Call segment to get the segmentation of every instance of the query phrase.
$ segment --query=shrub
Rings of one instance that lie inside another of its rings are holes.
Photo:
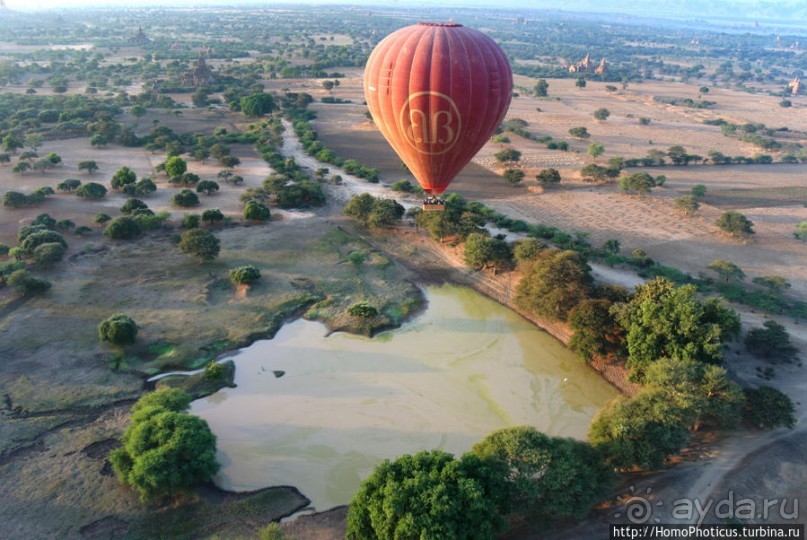
[[[200,222],[200,215],[193,213],[189,213],[184,215],[182,220],[181,227],[184,229],[193,229],[198,227]]]
[[[26,235],[20,243],[20,246],[26,253],[31,254],[39,246],[48,243],[58,243],[67,249],[67,244],[62,235],[57,232],[48,230],[38,230]]]
[[[261,274],[259,269],[252,265],[246,265],[244,266],[236,267],[230,270],[229,274],[229,278],[232,283],[236,285],[249,284],[261,278]]]
[[[208,224],[212,224],[218,222],[224,221],[224,215],[219,209],[215,208],[213,209],[205,209],[202,213],[201,217],[202,221]]]
[[[19,269],[11,273],[6,279],[8,285],[24,296],[31,296],[47,292],[51,287],[51,283],[46,280],[37,278],[29,274],[27,270],[23,269]]]
[[[98,336],[101,341],[105,341],[117,346],[122,346],[129,345],[134,343],[138,332],[138,328],[134,320],[128,315],[122,313],[118,313],[111,316],[99,324],[98,329]]]
[[[180,192],[175,194],[172,199],[173,203],[178,206],[184,207],[188,207],[197,206],[199,203],[199,199],[196,193],[195,193],[189,189],[182,189]]]
[[[142,229],[138,220],[133,217],[127,216],[120,216],[111,220],[104,230],[104,235],[111,239],[119,240],[127,240],[135,238],[142,234]]]
[[[106,196],[107,190],[103,185],[93,182],[89,182],[78,187],[75,194],[79,197],[94,200],[101,199]]]
[[[768,320],[763,323],[764,328],[756,328],[749,331],[745,340],[745,345],[749,352],[759,357],[768,359],[774,361],[789,361],[796,357],[798,350],[791,342],[789,334],[784,326],[772,320]]]
[[[199,262],[208,262],[214,260],[218,255],[220,251],[220,240],[214,235],[206,230],[195,228],[182,233],[180,238],[179,247],[181,252],[191,255],[196,258]]]
[[[725,211],[718,219],[715,223],[720,229],[736,238],[746,238],[755,233],[753,229],[753,223],[742,214],[735,211]]]
[[[62,260],[66,251],[66,249],[63,244],[55,242],[53,243],[45,243],[38,246],[33,250],[33,258],[36,263],[42,265],[52,264]]]
[[[269,208],[264,204],[255,200],[250,200],[246,202],[244,209],[244,218],[253,221],[267,221],[270,219],[271,215]]]
[[[745,423],[754,427],[771,429],[777,427],[785,427],[792,429],[796,422],[794,405],[791,399],[780,391],[774,388],[766,386],[744,389],[745,399],[742,415]]]
[[[348,314],[355,317],[364,318],[371,318],[377,316],[378,312],[376,308],[370,305],[366,302],[360,302],[349,306],[348,310]]]
[[[121,207],[120,211],[125,214],[131,214],[138,210],[143,209],[147,209],[148,205],[141,200],[135,198],[131,198],[126,201]]]

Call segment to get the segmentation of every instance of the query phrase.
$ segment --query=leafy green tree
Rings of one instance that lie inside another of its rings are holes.
[[[6,282],[10,287],[14,289],[23,296],[32,296],[46,293],[51,287],[51,283],[46,280],[34,277],[25,269],[19,269],[14,271],[6,278]]]
[[[603,154],[605,150],[604,144],[597,143],[593,143],[589,145],[587,152],[591,157],[596,158]]]
[[[619,327],[610,311],[612,303],[606,299],[584,299],[569,312],[570,327],[574,331],[568,347],[586,361],[590,361],[596,356],[605,356],[619,350],[622,344],[622,335]]]
[[[576,87],[581,89],[586,87],[587,83],[586,79],[581,77],[575,81],[575,85]]]
[[[573,127],[568,130],[569,134],[573,137],[579,139],[583,139],[588,138],[591,136],[586,127]]]
[[[32,168],[31,164],[26,161],[18,161],[12,168],[12,172],[19,174],[23,174]]]
[[[108,214],[104,213],[98,213],[94,218],[94,223],[98,225],[102,225],[108,222],[112,219]]]
[[[503,173],[503,178],[512,185],[516,185],[520,183],[524,179],[525,175],[524,171],[518,169],[508,168]]]
[[[472,233],[466,239],[464,246],[464,261],[466,265],[476,270],[478,270],[485,267],[492,256],[491,238],[487,235],[479,233]]]
[[[57,190],[60,191],[70,193],[76,190],[81,184],[81,180],[75,179],[67,179],[57,185]]]
[[[802,221],[796,225],[796,230],[794,233],[794,237],[801,240],[807,240],[807,221]]]
[[[707,192],[707,187],[702,184],[697,184],[691,188],[691,195],[696,198],[701,198],[705,196]]]
[[[574,251],[562,251],[554,249],[548,249],[540,252],[536,258],[526,270],[524,276],[518,285],[516,301],[519,306],[540,315],[562,320],[566,320],[570,311],[581,301],[586,298],[593,280],[590,274],[590,269],[584,256]]]
[[[216,439],[205,420],[186,413],[190,397],[179,389],[168,389],[145,395],[133,408],[132,422],[122,437],[122,446],[112,451],[109,459],[120,481],[136,489],[143,501],[182,493],[201,483],[206,482],[219,470],[220,466],[216,459]],[[150,398],[157,393],[158,399]]]
[[[238,166],[242,163],[239,158],[235,156],[227,155],[219,158],[219,162],[221,166],[231,169]]]
[[[98,327],[98,335],[100,340],[108,342],[116,346],[121,347],[132,344],[135,342],[138,331],[138,327],[134,320],[129,316],[123,313],[116,313],[111,316],[100,323]]]
[[[785,290],[790,288],[791,284],[784,277],[775,275],[771,275],[767,276],[760,276],[753,278],[752,283],[762,286],[777,294],[782,294]]]
[[[142,234],[142,229],[138,220],[130,216],[120,216],[111,220],[106,226],[103,232],[106,237],[117,240],[127,240],[135,238]]]
[[[49,230],[38,230],[26,235],[20,243],[20,247],[27,253],[31,255],[38,246],[49,243],[57,243],[61,245],[66,249],[67,247],[67,243],[62,235],[57,232]]]
[[[199,193],[203,193],[209,196],[218,191],[219,191],[220,187],[218,183],[214,181],[210,180],[201,180],[197,185],[195,190]]]
[[[699,203],[694,195],[685,195],[675,199],[674,204],[675,208],[683,213],[688,216],[694,215],[700,207],[700,203]]]
[[[534,88],[535,93],[537,97],[547,97],[548,93],[548,89],[549,85],[545,79],[539,79],[536,84]]]
[[[602,452],[613,466],[620,469],[626,469],[636,466],[645,470],[656,470],[662,467],[666,458],[680,451],[688,442],[690,438],[688,427],[692,420],[692,413],[669,398],[666,392],[657,390],[642,391],[632,399],[620,398],[609,403],[598,412],[592,421],[589,433],[589,440],[594,447]]]
[[[542,184],[542,185],[547,186],[560,183],[561,181],[561,176],[558,170],[553,168],[548,168],[540,171],[536,176],[536,180]]]
[[[608,119],[609,118],[611,114],[609,110],[605,108],[598,108],[593,114],[594,118],[600,121],[604,121]]]
[[[183,207],[188,207],[197,206],[199,203],[199,199],[196,193],[195,193],[189,189],[183,189],[174,195],[172,199],[173,204]]]
[[[90,143],[93,148],[101,148],[107,145],[109,141],[105,135],[99,133],[95,133],[90,138]]]
[[[123,166],[116,171],[113,175],[110,183],[113,190],[120,191],[127,185],[134,184],[137,180],[136,174],[128,166]]]
[[[222,212],[216,208],[211,209],[205,209],[202,213],[201,217],[202,221],[210,225],[214,223],[220,222],[224,220],[224,216]]]
[[[99,169],[97,162],[93,160],[78,161],[77,167],[79,171],[87,171],[88,174],[92,174]]]
[[[191,229],[198,228],[200,223],[200,215],[193,213],[188,213],[183,216],[181,227],[184,229]]]
[[[496,153],[495,156],[496,160],[500,163],[505,163],[518,162],[521,158],[522,154],[517,150],[510,148],[506,148]]]
[[[381,540],[411,538],[483,540],[493,538],[506,527],[501,513],[508,511],[508,489],[505,479],[506,471],[495,461],[483,461],[469,452],[458,459],[445,452],[436,450],[398,457],[395,461],[385,460],[363,483],[350,504],[347,520],[347,540],[365,540],[371,538]]]
[[[741,281],[745,279],[745,275],[741,268],[734,263],[733,262],[720,259],[716,259],[707,266],[707,268],[713,271],[727,284],[733,281]]]
[[[742,413],[742,418],[745,423],[751,426],[762,429],[772,429],[778,427],[785,427],[792,430],[796,422],[794,403],[789,397],[777,389],[767,386],[762,386],[757,388],[744,388],[745,402]]]
[[[131,184],[124,187],[124,192],[130,195],[142,196],[146,196],[154,193],[158,188],[151,178],[146,177],[141,179],[131,186]]]
[[[128,215],[142,209],[148,209],[148,205],[141,200],[134,198],[130,198],[123,204],[121,208],[121,212]]]
[[[271,112],[275,109],[275,103],[271,94],[261,93],[257,93],[248,96],[242,97],[240,101],[241,110],[247,117],[260,117]]]
[[[749,352],[756,356],[774,361],[780,361],[787,362],[792,360],[796,356],[798,349],[791,343],[789,334],[784,326],[772,320],[768,320],[763,323],[764,328],[755,328],[749,331],[745,339],[745,345]]]
[[[245,219],[252,221],[267,221],[270,219],[271,215],[269,208],[264,204],[256,200],[248,200],[245,205],[243,214]]]
[[[253,283],[262,277],[259,269],[252,265],[246,265],[232,268],[229,273],[229,280],[235,285],[247,285]]]
[[[13,134],[9,133],[3,137],[1,146],[3,152],[11,152],[15,154],[17,150],[24,147],[23,142],[18,137]]]
[[[648,367],[645,378],[645,387],[665,392],[670,400],[686,410],[691,417],[693,430],[697,430],[703,424],[718,428],[732,428],[737,424],[744,401],[742,389],[730,379],[725,369],[719,366],[706,364],[693,360],[662,358]]]
[[[529,261],[535,259],[539,253],[548,248],[545,244],[533,238],[529,238],[520,240],[515,243],[513,249],[514,260],[519,263]]]
[[[371,211],[368,217],[367,225],[371,228],[383,228],[390,227],[401,220],[405,211],[404,207],[398,203],[393,199],[377,198],[374,203]]]
[[[200,262],[209,262],[215,259],[219,255],[220,249],[220,240],[214,235],[206,230],[195,228],[182,233],[179,244],[179,248],[181,252],[191,255]]]
[[[527,516],[532,520],[546,523],[569,517],[580,519],[586,516],[594,505],[600,502],[606,497],[608,489],[614,479],[612,469],[606,465],[601,455],[586,443],[567,438],[551,437],[539,432],[533,427],[521,426],[494,431],[472,447],[472,452],[483,461],[495,460],[503,464],[509,472],[507,476],[514,511]]]
[[[179,176],[183,174],[187,171],[187,162],[182,158],[178,156],[173,156],[168,158],[165,162],[164,169],[166,173],[171,177],[175,176]]]
[[[648,193],[652,188],[656,186],[656,182],[654,178],[648,174],[643,172],[638,172],[626,176],[622,176],[619,180],[619,186],[620,190],[626,193],[637,193],[641,195]]]
[[[613,311],[617,320],[626,333],[625,341],[628,354],[626,365],[630,368],[632,380],[642,381],[646,367],[660,358],[690,359],[713,364],[722,363],[724,343],[738,336],[740,328],[739,318],[734,311],[723,306],[719,299],[712,298],[702,302],[698,300],[695,287],[691,285],[677,286],[667,279],[659,277],[636,288],[636,292],[628,302],[614,305]]]
[[[53,264],[62,260],[66,251],[65,246],[57,242],[52,242],[38,245],[33,251],[33,257],[35,262],[40,265],[46,265]]]
[[[744,239],[755,233],[752,222],[741,213],[734,211],[726,211],[719,217],[715,223],[720,229],[734,237]]]

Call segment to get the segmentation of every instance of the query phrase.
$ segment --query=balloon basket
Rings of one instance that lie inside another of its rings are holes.
[[[439,199],[433,198],[428,198],[423,200],[422,211],[442,211],[445,209],[445,205],[444,201]]]

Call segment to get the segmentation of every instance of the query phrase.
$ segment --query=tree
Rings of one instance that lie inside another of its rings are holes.
[[[586,87],[587,82],[585,78],[579,77],[575,82],[575,86],[582,89]]]
[[[58,262],[62,260],[66,251],[66,247],[62,244],[57,242],[39,244],[33,251],[33,257],[35,262],[40,265],[48,265]]]
[[[646,126],[650,124],[651,123],[651,119],[647,117],[640,117],[639,120],[639,124],[643,126]]]
[[[591,136],[587,130],[587,127],[574,127],[569,129],[568,131],[570,135],[578,139],[583,139],[588,138]]]
[[[533,238],[529,238],[520,240],[515,243],[513,249],[513,255],[515,260],[520,263],[532,260],[537,257],[539,253],[547,248],[547,246],[541,242]]]
[[[100,148],[106,146],[108,143],[108,138],[104,135],[99,133],[95,133],[90,138],[90,143],[93,148]]]
[[[59,191],[66,192],[70,193],[74,191],[81,185],[81,181],[77,179],[67,179],[57,185],[57,190]]]
[[[495,461],[484,461],[469,453],[458,459],[443,451],[435,450],[400,457],[394,461],[386,460],[365,480],[351,502],[348,513],[346,536],[348,540],[416,538],[451,538],[477,540],[493,538],[506,527],[501,514],[508,510],[508,491],[505,479],[506,471]]]
[[[269,208],[264,204],[256,200],[250,200],[246,202],[243,213],[245,219],[252,221],[267,221],[270,219],[271,215]]]
[[[34,277],[25,269],[19,269],[11,273],[6,279],[6,283],[20,294],[24,296],[32,296],[46,293],[51,287],[51,283],[46,280]]]
[[[187,162],[182,158],[178,156],[173,156],[168,158],[165,162],[164,169],[167,175],[171,177],[177,176],[181,175],[187,171]]]
[[[210,180],[202,180],[197,184],[196,191],[199,193],[203,193],[209,196],[218,191],[219,191],[220,187],[218,183],[214,181]]]
[[[327,91],[331,91],[334,87],[334,81],[330,80],[326,80],[321,83],[323,88]]]
[[[248,285],[256,281],[262,277],[259,269],[252,265],[246,265],[232,268],[229,273],[229,280],[235,285]]]
[[[503,176],[504,179],[514,186],[520,183],[523,179],[525,175],[524,171],[517,169],[508,168],[504,171]]]
[[[90,175],[99,169],[96,161],[92,160],[86,160],[78,162],[77,167],[79,171],[87,171]]]
[[[619,180],[619,186],[620,190],[626,193],[638,193],[639,195],[643,195],[650,192],[650,191],[656,184],[655,179],[649,174],[642,172],[638,172],[626,176],[622,176]]]
[[[807,240],[807,221],[803,221],[798,223],[796,227],[796,231],[794,233],[794,237],[801,240]]]
[[[147,113],[147,109],[144,106],[140,105],[132,105],[129,110],[130,114],[131,114],[137,118],[139,118],[143,117]]]
[[[218,255],[220,251],[220,242],[218,238],[207,230],[199,229],[194,228],[183,233],[180,238],[179,247],[180,251],[194,257],[200,262],[209,262],[215,259]]]
[[[24,145],[31,148],[35,153],[41,145],[43,141],[43,136],[39,133],[33,132],[31,133],[27,133],[24,138]]]
[[[753,223],[741,213],[734,211],[726,211],[719,217],[715,223],[720,229],[736,238],[744,239],[755,233],[753,229]]]
[[[591,271],[584,256],[574,251],[562,251],[555,249],[548,249],[540,252],[525,273],[518,286],[516,301],[519,306],[540,315],[566,321],[570,311],[581,301],[586,298],[592,282]]]
[[[606,148],[601,144],[597,143],[593,143],[589,145],[587,153],[592,157],[596,158],[603,154]]]
[[[109,238],[119,240],[117,239],[127,240],[135,238],[142,234],[142,229],[139,223],[135,218],[128,216],[120,216],[111,220],[104,229],[104,235]]]
[[[711,298],[702,303],[697,298],[696,288],[692,285],[677,286],[667,279],[659,277],[636,288],[636,292],[628,302],[617,304],[612,308],[615,318],[626,333],[625,341],[628,354],[626,365],[631,369],[631,379],[641,381],[648,366],[659,358],[690,359],[713,364],[721,364],[723,357],[723,344],[738,335],[740,327],[739,318],[734,311],[723,306],[719,299]]]
[[[117,313],[102,321],[98,326],[98,335],[100,340],[108,342],[116,346],[121,347],[132,344],[135,342],[138,331],[138,327],[134,320],[128,315],[123,313]]]
[[[787,279],[781,276],[773,275],[767,276],[760,276],[753,278],[752,283],[765,287],[776,294],[782,294],[786,288],[787,289],[791,287],[791,283],[787,281]]]
[[[199,205],[199,200],[198,196],[194,192],[189,189],[183,189],[174,195],[172,199],[173,204],[183,207],[190,207]]]
[[[792,345],[787,329],[782,325],[772,320],[768,320],[763,323],[764,328],[755,328],[750,330],[745,339],[745,345],[749,352],[759,357],[774,361],[788,362],[794,359],[799,350]]]
[[[157,190],[157,186],[151,178],[146,177],[139,180],[133,185],[128,185],[124,187],[124,192],[131,195],[144,196],[149,195]],[[133,190],[133,194],[129,192]]]
[[[2,142],[2,152],[11,152],[15,154],[18,149],[23,148],[23,143],[18,137],[13,134],[9,133],[3,137]]]
[[[776,427],[785,427],[792,430],[795,425],[796,421],[794,404],[790,398],[777,389],[767,386],[763,386],[756,388],[744,388],[745,402],[742,413],[743,422],[751,426],[762,429],[772,429]]]
[[[494,431],[472,447],[472,452],[483,461],[495,460],[503,464],[509,472],[507,476],[514,511],[544,523],[550,523],[554,520],[571,517],[580,519],[586,516],[594,505],[604,499],[613,480],[613,472],[604,462],[601,455],[586,443],[567,438],[551,437],[539,432],[533,427],[521,426]]]
[[[111,452],[109,459],[120,481],[136,489],[143,501],[166,496],[174,496],[210,479],[221,468],[216,459],[216,437],[212,434],[206,421],[185,412],[190,402],[190,396],[178,389],[167,389],[145,395],[133,407],[132,419],[122,438],[122,445]]]
[[[686,195],[679,197],[674,200],[674,205],[676,209],[688,216],[694,215],[700,207],[700,204],[697,200],[695,196],[691,195]]]
[[[697,184],[691,188],[691,195],[696,198],[701,198],[706,195],[707,189],[705,185],[701,184]]]
[[[113,175],[110,183],[113,190],[118,191],[122,190],[126,185],[133,184],[137,181],[136,173],[126,166],[121,166]]]
[[[589,433],[589,440],[594,447],[603,452],[614,467],[621,469],[625,469],[635,466],[645,470],[656,470],[662,467],[666,458],[680,451],[689,442],[690,434],[687,426],[692,422],[691,414],[668,396],[666,392],[658,390],[642,391],[632,399],[619,398],[603,407],[593,418]]]
[[[241,110],[247,117],[259,117],[272,112],[275,108],[275,104],[271,94],[261,93],[257,93],[249,96],[242,97],[240,101]]]
[[[464,246],[464,261],[466,265],[476,270],[484,268],[492,257],[492,251],[491,238],[487,235],[479,233],[471,233],[466,239]]]
[[[511,148],[506,148],[496,153],[495,156],[496,160],[500,163],[504,163],[517,162],[521,159],[521,152]]]
[[[536,176],[536,180],[545,186],[548,186],[562,182],[561,181],[561,176],[558,170],[553,168],[548,168],[540,171]]]
[[[367,225],[371,228],[385,228],[390,227],[401,220],[405,212],[405,208],[393,199],[377,198],[374,203],[367,220]]]
[[[211,209],[205,209],[202,213],[201,217],[202,221],[208,224],[211,224],[223,221],[224,217],[223,213],[217,208]]]
[[[713,271],[727,284],[733,281],[741,281],[745,279],[745,275],[741,268],[734,263],[733,262],[720,259],[716,259],[707,266],[707,268]]]
[[[20,242],[20,247],[28,254],[32,254],[33,252],[38,246],[49,243],[57,243],[67,248],[67,243],[60,233],[50,230],[37,230],[25,235]]]
[[[590,361],[596,356],[605,356],[620,349],[622,342],[622,338],[619,326],[610,312],[612,302],[606,299],[584,299],[569,312],[569,321],[573,334],[568,347],[586,361]]]
[[[549,85],[545,79],[539,79],[536,84],[534,88],[535,93],[537,97],[547,97],[548,93],[548,89]]]
[[[141,200],[134,198],[130,198],[124,203],[120,209],[122,213],[127,214],[131,214],[139,210],[144,209],[148,209],[148,205]]]
[[[23,174],[27,171],[31,169],[32,167],[30,163],[26,161],[18,161],[12,168],[12,172],[19,174]]]
[[[605,108],[598,108],[593,114],[594,118],[600,121],[604,121],[608,119],[609,118],[611,114],[609,110]]]
[[[219,158],[219,162],[221,166],[231,169],[238,166],[242,163],[239,158],[235,156],[227,155]]]

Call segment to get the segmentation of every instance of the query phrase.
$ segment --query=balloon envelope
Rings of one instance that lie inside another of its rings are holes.
[[[365,99],[375,124],[427,193],[437,195],[445,191],[449,184],[485,143],[504,118],[510,102],[512,90],[512,72],[506,55],[493,40],[476,30],[451,23],[421,23],[395,31],[378,44],[369,57],[364,76]]]

